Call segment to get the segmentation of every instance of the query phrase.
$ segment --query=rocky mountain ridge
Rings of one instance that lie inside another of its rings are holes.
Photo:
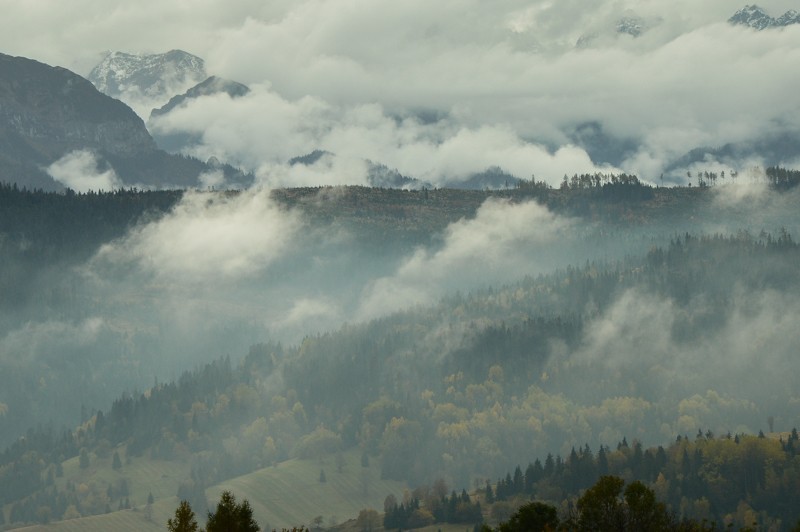
[[[126,101],[131,98],[142,98],[165,102],[175,94],[178,94],[197,84],[208,77],[203,59],[181,50],[172,50],[165,53],[155,54],[138,54],[115,51],[107,54],[104,59],[89,73],[88,78],[99,91],[112,97]]]
[[[743,8],[738,10],[728,21],[731,25],[743,25],[760,31],[772,28],[783,27],[800,23],[800,13],[794,10],[789,10],[781,16],[777,18],[772,17],[762,8],[754,4],[752,5],[747,5]]]
[[[140,117],[127,105],[100,92],[87,80],[64,68],[50,66],[31,59],[0,54],[0,181],[49,190],[57,190],[65,186],[52,178],[47,168],[69,155],[88,153],[97,161],[97,172],[114,171],[121,185],[163,188],[167,186],[182,187],[198,186],[202,174],[220,170],[193,159],[172,155],[158,149]],[[242,183],[253,180],[230,167],[224,167],[225,174]]]
[[[52,156],[64,150],[87,147],[94,148],[119,156],[134,156],[155,149],[155,145],[146,130],[142,121],[126,106],[120,102],[97,92],[89,82],[68,70],[58,67],[51,67],[33,60],[0,54],[0,113],[6,133],[14,132],[30,139],[43,155]]]
[[[240,83],[215,76],[211,76],[183,93],[172,97],[165,105],[152,111],[150,115],[151,118],[162,116],[179,107],[187,101],[204,96],[208,96],[216,94],[226,93],[232,98],[236,98],[244,96],[250,92],[249,87]]]

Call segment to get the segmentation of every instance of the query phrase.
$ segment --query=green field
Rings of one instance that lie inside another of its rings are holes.
[[[129,501],[133,507],[144,505],[150,492],[156,500],[175,496],[180,482],[189,477],[190,466],[182,460],[155,460],[143,457],[134,457],[127,461],[124,446],[117,448],[124,466],[116,472],[112,467],[113,451],[103,458],[97,457],[94,453],[90,453],[90,466],[83,470],[79,468],[79,458],[75,457],[63,462],[64,477],[56,479],[56,486],[62,490],[68,480],[78,483],[96,483],[104,486],[115,485],[122,479],[127,479],[130,489]]]
[[[323,516],[323,526],[331,526],[357,516],[361,509],[372,508],[382,513],[384,498],[391,493],[401,499],[406,484],[381,479],[379,465],[374,459],[368,469],[360,466],[360,454],[356,450],[343,453],[339,473],[336,459],[330,454],[324,461],[314,460],[290,460],[223,483],[206,491],[209,502],[218,500],[222,490],[231,490],[238,500],[247,498],[253,507],[256,519],[263,528],[277,528],[304,525],[308,527],[316,516]],[[326,482],[320,482],[320,469],[325,471]]]
[[[35,532],[53,531],[58,532],[135,532],[162,531],[166,530],[166,520],[173,516],[174,511],[179,503],[175,496],[154,501],[152,512],[149,520],[144,505],[130,510],[117,511],[107,514],[87,517],[16,529],[20,531]]]
[[[255,517],[263,530],[303,525],[309,526],[316,516],[322,516],[325,527],[355,518],[361,509],[370,508],[382,512],[384,499],[390,492],[400,499],[406,487],[403,483],[380,479],[380,464],[374,459],[368,468],[361,467],[359,451],[354,450],[343,453],[338,461],[332,454],[321,460],[292,460],[226,481],[210,488],[206,492],[209,503],[214,507],[223,489],[232,491],[238,500],[248,499],[254,510]],[[179,463],[155,461],[135,458],[118,472],[111,469],[110,459],[98,460],[92,455],[92,466],[86,470],[79,470],[77,458],[64,463],[65,478],[88,482],[103,482],[125,477],[130,480],[132,492],[130,498],[135,509],[17,529],[26,531],[85,532],[166,530],[166,520],[172,516],[179,502],[175,495],[179,481],[186,472],[187,466]],[[144,505],[148,492],[152,492],[155,499],[150,520]],[[320,482],[320,472],[324,469],[327,482]]]

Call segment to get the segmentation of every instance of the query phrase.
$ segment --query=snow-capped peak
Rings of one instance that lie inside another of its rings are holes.
[[[800,24],[800,14],[795,10],[789,10],[776,20],[776,24],[779,26],[787,26],[793,24]]]
[[[636,37],[640,36],[645,29],[645,23],[643,19],[637,16],[627,16],[618,20],[616,27],[617,34],[627,34]]]
[[[123,101],[135,109],[142,116],[143,112],[149,113],[150,109],[161,106],[176,94],[180,94],[208,77],[205,70],[203,59],[180,50],[174,50],[161,54],[137,54],[122,52],[110,52],[89,74],[88,79],[102,92]]]
[[[757,30],[764,30],[769,28],[786,26],[794,24],[800,23],[800,15],[794,10],[787,11],[780,18],[776,19],[768,15],[765,10],[755,4],[751,5],[747,5],[743,8],[738,10],[728,21],[732,25],[744,25]]]

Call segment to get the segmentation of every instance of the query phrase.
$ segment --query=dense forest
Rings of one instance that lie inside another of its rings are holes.
[[[573,503],[605,474],[644,484],[675,517],[738,526],[788,527],[797,520],[796,396],[792,366],[796,354],[800,251],[790,172],[743,201],[733,201],[723,185],[665,190],[618,178],[575,179],[560,190],[529,184],[494,192],[432,190],[304,189],[272,192],[281,220],[296,215],[298,251],[272,261],[263,273],[248,273],[241,285],[216,272],[213,283],[192,281],[150,273],[149,262],[122,262],[114,255],[140,244],[135,238],[197,206],[240,205],[248,193],[201,195],[132,191],[103,194],[49,194],[3,187],[2,254],[15,269],[4,269],[3,290],[17,299],[3,299],[3,393],[0,397],[0,420],[12,436],[0,458],[0,524],[43,523],[151,505],[147,484],[125,472],[147,462],[182,464],[172,492],[203,516],[220,482],[292,460],[318,461],[329,472],[351,451],[386,478],[416,489],[408,500],[389,500],[383,509],[387,528],[411,526],[401,521],[416,511],[422,522],[501,523],[531,498],[549,503],[565,516]],[[426,295],[409,304],[309,333],[297,339],[257,333],[255,321],[236,321],[266,307],[257,297],[278,298],[283,292],[260,291],[266,282],[298,287],[320,271],[332,271],[333,295],[358,286],[368,297],[421,261],[432,272],[462,234],[478,234],[483,219],[496,213],[521,217],[520,233],[553,226],[551,240],[514,240],[502,250],[523,269],[506,272],[478,265],[472,285]],[[204,297],[199,308],[223,301],[224,309],[187,328],[196,315],[176,305],[145,313],[171,285],[180,286],[176,299]],[[183,338],[191,346],[159,373],[148,367]],[[58,339],[22,348],[27,333],[45,323]],[[42,399],[76,384],[85,389],[55,408]],[[91,340],[65,338],[101,316]],[[342,275],[355,264],[341,257],[359,262],[359,283]],[[333,223],[338,241],[319,228]],[[38,419],[39,427],[20,429],[26,419]]]

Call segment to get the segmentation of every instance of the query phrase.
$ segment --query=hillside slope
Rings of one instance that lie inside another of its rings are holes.
[[[0,54],[0,181],[30,188],[57,190],[69,186],[80,188],[74,184],[86,178],[86,174],[105,176],[105,180],[98,180],[107,188],[125,186],[144,186],[160,188],[198,186],[203,173],[219,170],[197,160],[168,154],[158,150],[143,121],[125,104],[101,93],[87,80],[63,68],[50,66],[30,59]],[[229,167],[222,167],[225,176],[237,184],[249,183],[253,176],[245,176]]]

